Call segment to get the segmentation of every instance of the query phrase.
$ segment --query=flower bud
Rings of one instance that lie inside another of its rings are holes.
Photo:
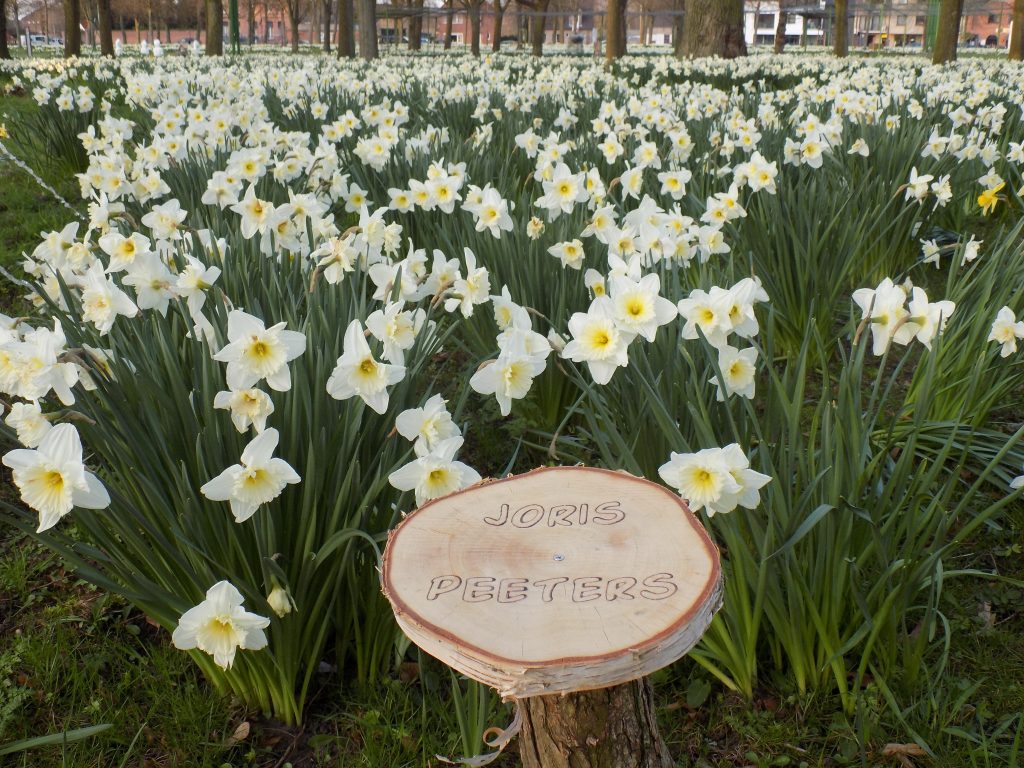
[[[286,589],[276,585],[268,597],[267,601],[272,610],[276,613],[278,617],[283,617],[292,611],[293,607],[293,602]]]

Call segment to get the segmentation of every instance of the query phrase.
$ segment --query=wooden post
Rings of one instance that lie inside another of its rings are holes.
[[[664,487],[624,473],[585,467],[556,467],[480,484],[431,502],[406,517],[390,535],[382,563],[382,587],[404,632],[422,648],[469,677],[494,687],[507,700],[517,700],[521,718],[520,751],[524,768],[670,768],[672,762],[657,729],[652,694],[646,675],[675,661],[697,643],[723,601],[718,550],[682,500]]]

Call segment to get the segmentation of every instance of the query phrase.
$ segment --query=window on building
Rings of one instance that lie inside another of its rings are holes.
[[[908,16],[900,14],[902,15],[897,15],[896,20],[896,24],[902,26],[906,25],[907,17]]]
[[[926,25],[926,17],[920,15],[915,17],[915,25],[922,27]]]
[[[993,13],[988,13],[988,23],[993,24],[999,23],[1000,19],[999,18],[999,14]]]
[[[757,28],[769,28],[774,27],[776,23],[775,14],[771,13],[757,13]]]

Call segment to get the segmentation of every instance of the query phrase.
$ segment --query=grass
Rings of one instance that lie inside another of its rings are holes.
[[[262,768],[348,766],[391,767],[434,765],[433,754],[458,755],[460,747],[448,673],[436,662],[420,654],[412,656],[383,687],[365,692],[340,688],[336,671],[326,667],[303,727],[289,730],[215,694],[184,655],[137,610],[75,578],[54,556],[14,531],[0,529],[0,746],[12,741],[107,723],[111,728],[86,740],[41,748],[0,759],[0,765],[39,768],[100,768],[127,766],[194,766]],[[943,608],[949,624],[949,656],[945,674],[895,715],[879,686],[868,686],[855,717],[844,717],[837,699],[796,696],[780,678],[747,703],[717,688],[696,666],[685,661],[655,676],[660,725],[680,767],[768,766],[923,765],[952,768],[1022,765],[1019,745],[1024,739],[1024,589],[1011,581],[964,579],[949,585]],[[11,267],[38,242],[39,232],[62,227],[69,215],[25,173],[0,160],[0,265]],[[986,568],[1019,583],[1024,579],[1024,513],[1017,509],[997,528],[986,529],[972,542],[970,559],[954,566]],[[497,435],[511,431],[489,404],[481,406],[472,446],[475,464],[503,467]],[[0,115],[32,111],[29,99],[0,97]],[[0,293],[0,311],[18,314],[13,292]],[[934,754],[922,756],[912,737],[915,732]],[[494,765],[515,766],[514,747]],[[74,200],[74,185],[64,181],[57,190]],[[0,493],[11,493],[9,476],[0,478]]]

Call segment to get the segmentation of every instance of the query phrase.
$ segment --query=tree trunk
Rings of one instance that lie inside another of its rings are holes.
[[[780,8],[775,32],[774,43],[774,53],[779,54],[783,53],[786,41],[786,27],[788,23],[788,13]],[[756,39],[756,26],[755,28],[755,41]]]
[[[0,59],[8,59],[12,58],[7,41],[7,17],[6,0],[0,0]]]
[[[247,40],[250,47],[254,44],[257,32],[256,31],[255,8],[255,0],[247,0]]]
[[[539,0],[533,7],[534,14],[530,18],[530,35],[532,51],[532,55],[538,57],[542,56],[546,33],[546,14],[550,4],[550,0]]]
[[[614,687],[561,695],[531,697],[520,701],[524,711],[522,731],[519,736],[520,752],[523,768],[672,768],[673,762],[658,732],[650,681],[643,679]]]
[[[941,0],[939,11],[937,31],[933,56],[933,64],[940,64],[956,60],[957,54],[957,45],[963,8],[963,0]]]
[[[223,55],[223,0],[206,0],[207,34],[205,51],[207,55]]]
[[[411,7],[412,11],[412,16],[410,16],[408,49],[411,51],[417,51],[421,50],[421,40],[423,33],[423,19],[424,5],[423,0],[413,0]]]
[[[505,9],[500,0],[494,0],[494,30],[492,44],[492,52],[499,52],[501,48],[501,44],[503,20]]]
[[[624,10],[625,0],[608,0],[607,8],[606,59],[606,66],[610,66],[613,61],[621,56],[624,47],[626,32],[624,24]]]
[[[446,51],[451,49],[452,43],[452,31],[454,12],[454,0],[446,0],[446,14],[445,35],[443,47]]]
[[[98,22],[99,40],[101,51],[101,55],[113,57],[115,55],[112,31],[111,7],[110,0],[98,0]]]
[[[322,12],[323,14],[323,49],[326,54],[331,54],[332,25],[332,8],[333,0],[324,0]]]
[[[65,25],[64,53],[65,57],[75,57],[81,55],[81,44],[80,11],[79,0],[63,0]]]
[[[291,51],[296,54],[299,50],[299,0],[288,0],[287,4],[287,8],[289,20],[291,45]]]
[[[469,20],[469,32],[471,51],[472,56],[480,57],[480,0],[468,0],[466,7]]]
[[[743,0],[686,0],[686,11],[683,52],[687,57],[712,56],[716,55],[725,58],[733,58],[746,55],[743,19]]]
[[[836,0],[835,5],[835,21],[833,29],[834,40],[833,49],[834,55],[838,57],[844,57],[848,55],[849,28],[848,0]]]
[[[1019,61],[1024,60],[1024,0],[1015,0],[1012,13],[1012,28],[1009,46],[1009,59]]]
[[[376,18],[376,0],[358,0],[359,22],[359,48],[360,56],[365,60],[375,59],[378,55],[378,48]]]
[[[354,15],[353,0],[338,0],[338,23],[337,53],[339,58],[351,58],[355,56],[354,30]]]

